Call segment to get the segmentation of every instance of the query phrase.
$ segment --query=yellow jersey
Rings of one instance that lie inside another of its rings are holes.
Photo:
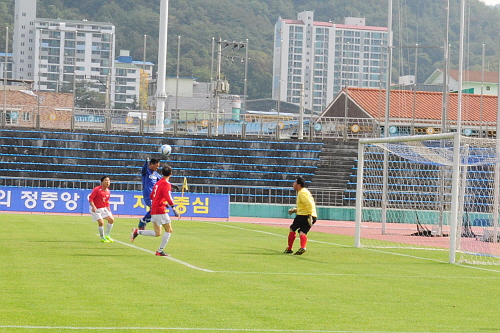
[[[314,217],[317,217],[315,203],[314,199],[311,194],[307,188],[303,187],[302,189],[297,192],[297,196],[296,203],[297,210],[296,214],[299,215],[310,215]]]

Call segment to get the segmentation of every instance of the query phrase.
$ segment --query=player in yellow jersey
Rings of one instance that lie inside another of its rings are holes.
[[[311,227],[317,220],[316,208],[314,199],[309,191],[305,186],[305,181],[301,176],[297,176],[293,184],[293,188],[297,191],[296,207],[292,208],[288,211],[290,215],[296,213],[296,215],[290,228],[290,231],[288,237],[288,246],[284,252],[285,253],[293,253],[293,246],[296,236],[296,232],[299,231],[300,243],[300,248],[293,255],[301,255],[306,252],[307,234]]]

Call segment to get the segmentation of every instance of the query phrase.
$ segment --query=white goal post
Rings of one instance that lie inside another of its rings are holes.
[[[500,264],[499,202],[500,198],[500,141],[495,139],[475,138],[462,136],[457,133],[444,133],[440,134],[360,139],[359,143],[356,188],[356,215],[355,247],[420,249],[449,251],[449,263],[459,262],[478,264]]]

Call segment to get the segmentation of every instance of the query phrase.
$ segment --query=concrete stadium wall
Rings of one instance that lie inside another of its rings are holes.
[[[275,218],[291,218],[288,214],[288,209],[293,207],[293,205],[276,205],[268,204],[264,205],[260,204],[232,203],[230,205],[230,216],[239,217]],[[317,207],[318,220],[352,221],[355,221],[355,209],[352,207]]]

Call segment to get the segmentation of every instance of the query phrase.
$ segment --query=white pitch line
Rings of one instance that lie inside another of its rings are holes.
[[[387,254],[390,254],[398,256],[402,256],[421,260],[437,262],[442,263],[448,263],[448,261],[444,261],[435,259],[428,258],[404,254],[394,252],[377,250],[378,249],[362,248],[365,250]],[[250,229],[214,222],[202,222],[205,223],[214,224],[220,226],[242,230],[247,231],[252,231],[280,237],[286,237],[285,235],[277,234],[258,230]],[[500,271],[481,267],[477,267],[463,264],[453,264],[460,267],[486,271],[500,273]],[[335,243],[330,242],[320,241],[309,239],[308,242],[314,242],[324,244],[331,245],[348,248],[352,248],[353,246]],[[267,274],[265,271],[261,274]],[[322,275],[328,275],[327,273]]]
[[[206,272],[213,273],[214,271],[198,267],[183,261],[174,258],[170,256],[166,257],[163,257],[169,260],[171,260],[178,263],[190,268]],[[156,253],[153,251],[149,250],[136,246],[132,244],[126,243],[115,239],[114,242],[116,242],[126,246],[140,250],[154,255]]]
[[[85,330],[89,331],[97,330],[95,331],[108,330],[132,330],[136,331],[143,330],[149,331],[150,330],[177,331],[208,331],[231,332],[277,332],[284,333],[288,332],[295,333],[437,333],[428,331],[426,332],[421,331],[417,332],[413,331],[371,331],[349,330],[315,330],[293,329],[260,329],[238,328],[207,328],[185,327],[82,327],[60,326],[26,326],[4,325],[0,325],[0,328],[28,329],[33,330]],[[438,332],[441,333],[454,333],[452,332]]]
[[[187,267],[198,270],[210,273],[220,273],[243,274],[254,274],[277,275],[308,275],[308,273],[286,273],[280,272],[276,273],[262,272],[228,271],[217,271],[201,268],[175,258],[170,256],[165,258],[181,264]],[[250,229],[214,222],[205,221],[201,223],[213,224],[219,226],[247,231],[252,231],[257,233],[261,233],[279,237],[287,237],[284,235],[258,230]],[[379,250],[375,249],[363,248],[364,250],[407,257],[422,260],[442,263],[446,263],[448,262],[434,259],[427,258],[392,252]],[[325,273],[309,273],[309,275],[320,276],[353,276],[380,277],[380,275],[371,275],[347,274]],[[143,251],[152,254],[156,252],[136,246],[132,244],[123,242],[115,239],[115,242]],[[330,242],[318,241],[309,239],[309,241],[318,243],[342,247],[351,248],[352,246]],[[500,271],[466,265],[456,264],[457,266],[462,267],[500,273]],[[490,279],[496,279],[499,277],[466,277],[464,278]],[[427,276],[405,276],[408,278],[431,278]],[[462,278],[464,277],[435,277],[438,278],[446,278],[451,279],[457,278]],[[398,275],[394,277],[406,277]]]
[[[219,223],[213,222],[203,222],[206,223],[213,224],[230,228],[232,228],[246,231],[250,231],[276,236],[286,238],[287,236],[288,235],[279,234],[263,231],[238,227],[231,225],[227,225]],[[330,242],[319,241],[311,239],[308,239],[308,242],[312,242],[324,244],[337,246],[342,247],[351,248],[352,246],[341,244],[334,243]]]

